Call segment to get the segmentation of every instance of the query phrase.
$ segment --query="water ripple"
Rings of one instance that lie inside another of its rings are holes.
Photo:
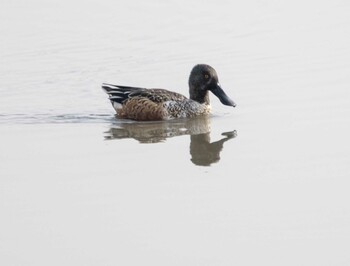
[[[61,124],[68,123],[101,123],[112,122],[115,117],[111,114],[85,114],[81,113],[81,114],[77,113],[63,114],[49,114],[45,113],[33,114],[25,114],[18,113],[14,114],[0,114],[0,124],[34,124],[63,123]]]

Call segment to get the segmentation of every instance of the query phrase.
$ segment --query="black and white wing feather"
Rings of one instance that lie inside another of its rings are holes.
[[[115,85],[104,83],[102,84],[102,88],[109,96],[109,98],[112,103],[114,102],[119,104],[123,104],[133,93],[138,92],[145,90],[144,88],[133,87],[125,86]]]
[[[148,89],[144,88],[115,85],[105,83],[101,86],[109,96],[109,98],[113,105],[116,103],[118,104],[122,104],[126,101],[131,98],[146,98],[156,103],[160,103],[168,101],[181,101],[187,99],[184,95],[178,93],[163,89]]]

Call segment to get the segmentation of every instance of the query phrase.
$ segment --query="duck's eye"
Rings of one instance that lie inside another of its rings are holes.
[[[204,77],[207,81],[209,79],[209,75],[207,74],[205,74]]]

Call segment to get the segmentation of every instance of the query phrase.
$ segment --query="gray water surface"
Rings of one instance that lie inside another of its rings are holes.
[[[110,1],[3,1],[0,10],[0,172],[0,265],[325,265],[349,265],[350,227],[349,187],[350,181],[349,119],[350,115],[350,4],[345,1],[294,1],[286,2],[255,0],[242,2],[222,1]],[[100,87],[102,82],[134,86],[165,88],[188,95],[187,81],[191,68],[198,63],[207,63],[216,68],[222,87],[237,104],[236,108],[224,106],[211,94],[213,113],[207,117],[159,122],[134,122],[115,118],[113,109]]]

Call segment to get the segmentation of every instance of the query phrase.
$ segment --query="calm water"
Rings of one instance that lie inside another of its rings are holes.
[[[346,1],[275,1],[255,0],[242,2],[222,1],[102,1],[14,1],[2,0],[0,6],[0,184],[0,265],[350,265],[350,226],[349,186],[350,171],[349,126],[350,106],[350,4]],[[188,95],[187,81],[190,70],[196,63],[208,63],[216,68],[223,88],[238,105],[235,109],[221,105],[216,97],[211,97],[213,112],[212,116],[189,120],[143,123],[117,120],[107,97],[100,88],[102,82],[148,87],[167,88]]]

